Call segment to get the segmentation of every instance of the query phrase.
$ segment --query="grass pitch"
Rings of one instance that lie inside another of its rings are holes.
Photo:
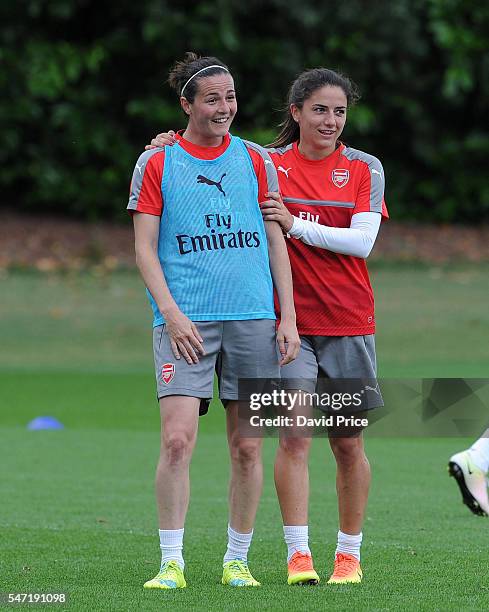
[[[467,445],[471,439],[367,439],[367,452],[372,466],[373,480],[364,533],[362,560],[365,578],[361,585],[330,587],[325,584],[332,567],[337,527],[334,462],[325,439],[315,440],[311,458],[311,545],[322,582],[318,587],[288,587],[280,515],[273,486],[273,458],[277,440],[264,441],[265,485],[250,555],[250,567],[263,586],[258,589],[229,589],[220,584],[222,557],[226,542],[228,468],[222,409],[216,402],[203,420],[192,465],[192,492],[185,539],[187,589],[176,592],[143,592],[142,583],[157,572],[159,557],[153,475],[158,449],[158,412],[154,397],[149,309],[136,274],[119,274],[108,277],[51,277],[17,273],[2,279],[0,377],[0,591],[69,592],[68,610],[304,610],[484,610],[489,592],[479,568],[487,548],[483,535],[487,521],[471,515],[461,503],[455,484],[447,478],[446,465],[449,455]],[[376,291],[380,371],[385,376],[488,376],[489,348],[480,338],[489,323],[487,269],[444,270],[389,268],[372,273]],[[63,431],[27,432],[27,421],[45,413],[57,417],[66,425]]]

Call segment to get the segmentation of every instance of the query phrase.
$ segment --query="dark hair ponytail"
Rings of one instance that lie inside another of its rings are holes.
[[[293,104],[299,108],[302,108],[304,103],[316,90],[326,86],[337,86],[341,88],[345,94],[348,106],[354,105],[360,97],[358,89],[354,82],[347,77],[332,70],[324,68],[316,68],[305,71],[298,76],[292,84],[289,90],[287,100],[287,105],[284,111],[285,116],[283,121],[279,124],[280,132],[274,141],[268,146],[277,148],[286,146],[298,140],[300,136],[300,129],[298,124],[293,118],[289,106]]]
[[[200,57],[196,54],[192,52],[187,52],[183,60],[177,61],[169,73],[168,82],[171,88],[175,90],[180,98],[182,94],[182,89],[190,78],[198,72],[203,69],[210,66],[215,66],[202,72],[202,78],[200,75],[189,81],[184,91],[184,96],[189,103],[193,103],[198,89],[198,83],[200,79],[225,72],[230,72],[226,65],[217,58],[213,57]]]

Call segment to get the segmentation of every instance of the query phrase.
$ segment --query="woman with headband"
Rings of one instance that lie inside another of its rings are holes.
[[[301,349],[297,360],[281,369],[282,380],[293,389],[315,390],[318,378],[372,380],[368,394],[368,409],[384,405],[375,379],[376,373],[374,300],[365,261],[374,245],[382,218],[388,217],[384,201],[384,173],[380,161],[371,155],[345,145],[339,140],[346,122],[347,110],[358,98],[356,87],[349,79],[331,70],[319,68],[302,72],[289,89],[286,116],[280,133],[269,152],[278,172],[281,197],[278,193],[266,194],[269,200],[261,204],[264,219],[277,221],[289,236],[287,244],[292,270],[298,329],[301,337]],[[330,437],[330,443],[337,465],[337,482],[339,529],[333,572],[328,583],[361,582],[360,552],[363,522],[370,481],[370,467],[365,455],[362,434]],[[284,524],[284,535],[288,550],[289,577],[299,568],[307,572],[313,570],[308,540],[308,457],[311,438],[283,436],[280,440],[275,467],[275,481]],[[174,143],[174,133],[158,135],[150,144],[160,146]]]
[[[156,491],[162,559],[159,574],[144,584],[145,588],[169,589],[185,587],[183,551],[184,523],[189,501],[189,465],[197,435],[199,413],[205,413],[213,391],[214,370],[217,364],[220,397],[226,407],[227,431],[231,460],[229,504],[228,548],[224,557],[222,583],[232,586],[259,586],[248,568],[247,557],[262,485],[261,439],[240,437],[238,430],[238,379],[278,378],[280,367],[296,358],[300,344],[295,322],[290,265],[281,228],[276,222],[264,222],[258,205],[269,191],[278,191],[277,174],[268,154],[259,146],[230,135],[229,129],[238,108],[233,79],[227,67],[217,59],[189,54],[170,71],[169,84],[177,93],[188,122],[175,147],[142,153],[134,170],[128,207],[134,218],[136,258],[154,313],[153,347],[161,418],[161,449],[156,475]],[[276,332],[273,285],[278,295],[283,315]]]

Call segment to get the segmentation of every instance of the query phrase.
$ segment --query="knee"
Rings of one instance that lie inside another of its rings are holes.
[[[360,460],[366,459],[364,452],[362,439],[359,437],[353,438],[330,438],[330,444],[337,463],[343,467],[348,468],[354,465]]]
[[[296,461],[307,461],[311,442],[310,438],[290,437],[292,438],[280,438],[280,449],[290,458]]]
[[[162,453],[167,464],[171,466],[177,466],[189,462],[191,457],[193,446],[191,439],[187,436],[181,433],[171,434],[165,438]]]
[[[261,441],[240,438],[240,439],[234,441],[231,450],[231,457],[234,463],[237,463],[243,469],[249,469],[261,461]]]

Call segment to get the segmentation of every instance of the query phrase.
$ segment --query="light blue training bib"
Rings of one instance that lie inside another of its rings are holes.
[[[221,156],[212,160],[203,160],[192,156],[178,144],[166,148],[162,186],[164,206],[160,224],[158,255],[170,292],[183,313],[193,321],[267,319],[275,319],[273,300],[273,287],[269,263],[267,239],[263,220],[258,204],[258,182],[247,147],[239,137],[232,137],[229,146]],[[154,326],[162,324],[164,320],[153,298],[149,295],[154,314]]]

